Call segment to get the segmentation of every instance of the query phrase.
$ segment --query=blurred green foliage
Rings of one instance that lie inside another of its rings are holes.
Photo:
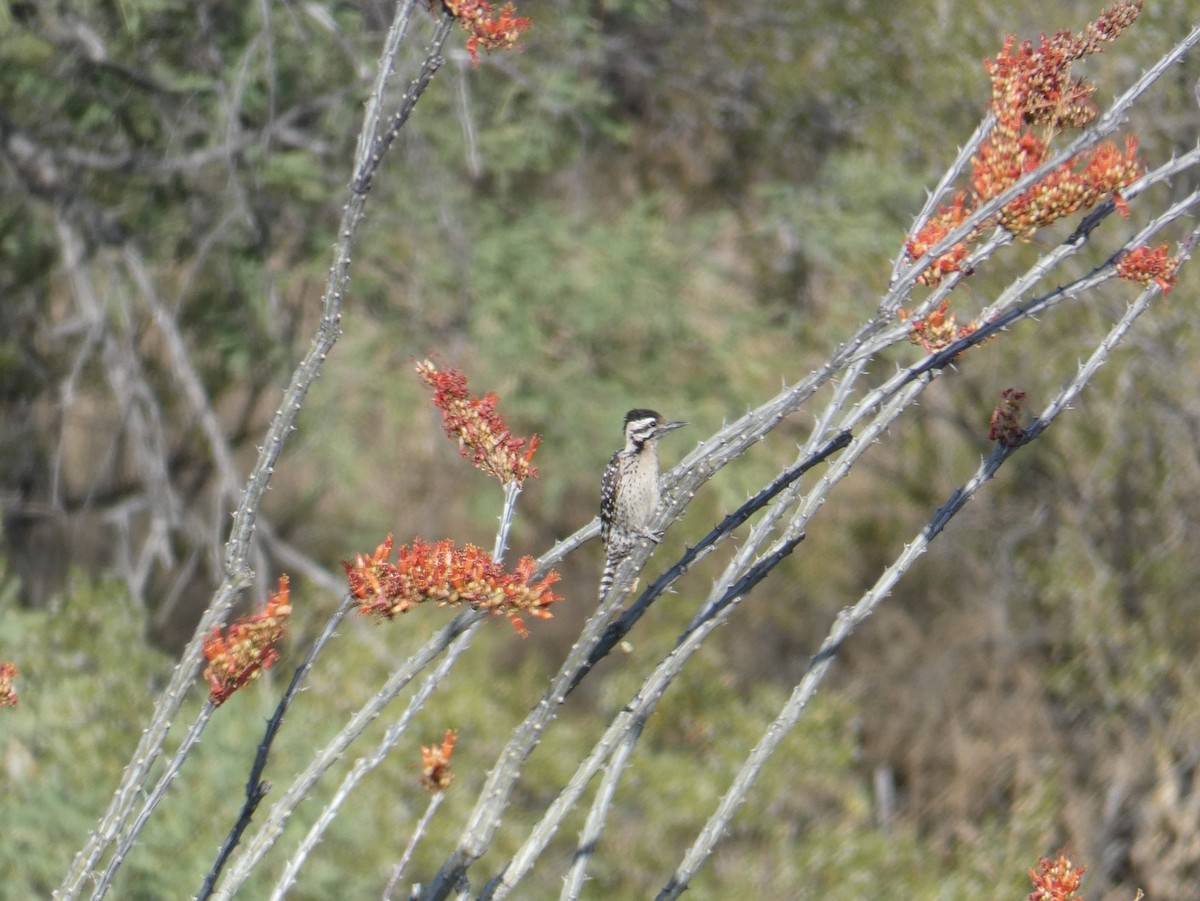
[[[58,885],[73,850],[94,824],[113,790],[114,764],[126,758],[142,728],[157,685],[171,662],[144,641],[144,618],[132,608],[122,585],[75,579],[65,600],[52,608],[26,612],[14,608],[8,591],[0,656],[20,661],[20,703],[4,721],[2,736],[5,771],[0,826],[5,836],[0,867],[6,873],[1,894],[10,899],[45,897]]]
[[[266,508],[293,543],[330,567],[394,532],[489,543],[499,502],[494,485],[459,461],[410,370],[427,353],[466,371],[476,392],[497,391],[514,431],[542,434],[541,477],[522,497],[513,550],[534,553],[588,521],[624,409],[648,404],[694,424],[666,447],[667,460],[815,364],[873,308],[923,194],[976,125],[988,95],[979,59],[997,52],[1004,33],[1079,29],[1098,9],[1087,2],[984,4],[795,2],[734,4],[603,0],[521,7],[536,20],[521,53],[490,56],[474,71],[457,43],[377,181],[352,271],[341,342],[309,399]],[[1179,850],[1195,840],[1196,610],[1197,412],[1189,379],[1196,357],[1194,269],[1059,428],[1020,455],[844,651],[837,674],[772,763],[688,897],[1020,897],[1036,857],[1068,844],[1109,897],[1130,897],[1136,884],[1175,898],[1200,895],[1200,874]],[[48,506],[62,384],[103,397],[103,377],[70,310],[55,216],[81,224],[112,328],[128,336],[173,414],[165,436],[184,497],[201,497],[212,471],[148,323],[108,251],[129,240],[143,253],[237,450],[246,460],[317,317],[370,66],[392,10],[388,4],[32,3],[0,5],[0,128],[6,164],[0,219],[0,456],[8,539],[19,504]],[[987,418],[1000,390],[1013,384],[1043,398],[1132,293],[1117,285],[1090,309],[1067,309],[975,352],[846,484],[799,552],[754,594],[720,640],[689,668],[649,724],[619,799],[587,897],[640,897],[659,886],[806,664],[835,610],[853,600],[986,452]],[[117,565],[104,526],[72,531],[56,588],[17,603],[15,566],[0,602],[0,658],[19,661],[21,707],[0,713],[0,899],[47,897],[104,806],[172,662],[145,637],[162,626],[101,574]],[[297,899],[377,895],[426,802],[416,784],[417,746],[458,727],[457,780],[410,872],[428,878],[454,836],[505,737],[535,698],[594,595],[595,549],[565,564],[564,607],[524,643],[490,623],[405,747],[361,789],[302,873]],[[240,804],[241,784],[297,646],[276,671],[224,707],[119,877],[119,898],[174,898],[195,888]],[[423,610],[387,627],[347,626],[289,719],[267,777],[281,787],[446,612]],[[637,681],[615,666],[567,708],[536,754],[509,823],[531,824]],[[801,415],[708,487],[656,559],[702,531],[792,457],[808,426]],[[1148,9],[1133,35],[1090,64],[1106,98],[1124,86],[1195,18],[1182,2]],[[1183,79],[1155,93],[1133,118],[1149,160],[1194,143],[1195,109]],[[708,586],[706,566],[635,633],[635,655],[669,645]],[[1010,268],[967,285],[969,303],[982,304],[1043,247],[1015,247]],[[124,497],[123,472],[60,503],[70,513]],[[311,634],[331,600],[298,585],[298,635]],[[895,781],[897,813],[889,831],[877,824],[876,773]],[[289,848],[332,789],[323,783],[280,843]],[[552,896],[561,874],[546,868],[526,896]],[[513,848],[515,828],[480,865],[489,874]],[[247,896],[256,898],[284,860],[274,854]],[[557,849],[568,854],[582,816],[564,828]],[[100,402],[87,426],[115,429]]]
[[[68,608],[7,614],[1,654],[23,660],[20,707],[5,713],[3,832],[0,899],[46,897],[56,885],[78,843],[105,807],[115,774],[139,733],[148,706],[173,663],[143,643],[141,615],[123,600],[120,585],[75,579]],[[891,889],[929,898],[947,887],[1020,887],[1024,862],[1038,845],[996,835],[988,860],[951,865],[934,861],[908,826],[888,837],[874,826],[871,800],[855,774],[860,769],[852,706],[821,697],[768,767],[736,829],[693,889],[699,898],[722,898],[741,888],[816,898],[850,885],[856,898]],[[497,680],[495,654],[514,639],[499,619],[480,632],[476,646],[388,762],[355,793],[291,895],[298,898],[367,897],[379,892],[428,799],[417,783],[420,744],[432,744],[452,725],[460,732],[453,763],[457,778],[414,862],[415,875],[438,865],[503,738],[533,700],[538,668],[526,663]],[[625,784],[631,803],[617,807],[603,843],[611,844],[589,886],[590,897],[646,894],[664,878],[672,850],[691,838],[698,815],[706,815],[787,692],[767,682],[743,692],[711,657],[684,675],[646,733]],[[194,891],[240,806],[245,775],[296,650],[265,676],[222,706],[118,877],[113,891],[121,898],[156,899]],[[430,628],[447,613],[424,609],[392,624],[348,623],[286,721],[266,775],[275,787],[263,803],[266,810],[316,748],[332,737],[350,711],[374,691],[407,632]],[[590,707],[571,705],[529,763],[534,785],[557,786],[571,775],[580,753],[604,726]],[[352,753],[303,804],[280,844],[285,849],[297,840],[357,755]],[[285,858],[274,852],[246,891],[250,897],[264,894]],[[535,793],[520,797],[509,819],[532,825],[545,799]],[[559,873],[536,873],[527,890],[533,897],[553,892]],[[602,709],[636,687],[636,679],[617,673]],[[382,723],[362,739],[364,750],[380,738]],[[183,724],[195,715],[202,692],[199,686]],[[578,823],[556,843],[565,851]]]

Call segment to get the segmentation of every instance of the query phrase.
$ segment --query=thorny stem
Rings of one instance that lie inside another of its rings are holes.
[[[794,727],[821,683],[843,643],[890,592],[898,580],[924,552],[950,519],[991,479],[999,468],[1017,449],[1040,435],[1069,405],[1105,361],[1158,291],[1156,287],[1145,290],[1114,326],[1069,384],[1058,393],[1028,432],[1023,443],[1011,447],[1000,445],[981,464],[974,476],[954,493],[863,597],[852,607],[839,614],[804,676],[776,718],[767,728],[679,866],[657,897],[661,901],[679,897],[726,830],[735,812],[745,800],[759,772],[782,740]]]
[[[949,344],[906,372],[902,381],[910,381],[932,371],[941,369],[948,365],[965,350],[1006,329],[1016,322],[1036,315],[1068,298],[1076,296],[1104,281],[1114,277],[1116,261],[1125,250],[1143,243],[1168,224],[1182,217],[1195,206],[1200,205],[1200,189],[1181,200],[1150,222],[1106,261],[1084,276],[1068,284],[1015,306],[1003,314],[983,324],[974,332]]]
[[[924,206],[909,229],[909,234],[916,234],[921,230],[935,211],[938,205],[965,171],[971,160],[982,145],[996,123],[995,113],[989,112],[980,123],[969,140],[960,150],[957,156],[941,178],[933,191],[929,192]],[[898,279],[905,263],[906,255],[902,247],[894,262],[891,277],[893,283]]]
[[[682,576],[695,561],[701,558],[753,514],[776,498],[814,466],[850,443],[851,433],[843,430],[818,451],[802,455],[802,461],[786,470],[769,485],[728,516],[678,562],[655,581],[620,619],[609,627],[584,669],[580,671],[573,685],[572,690],[599,660],[630,630],[652,601]],[[592,857],[624,768],[641,733],[642,720],[638,720],[621,739],[615,753],[608,761],[602,781],[590,810],[561,898],[575,898],[582,889],[588,863]],[[838,409],[846,397],[840,390],[829,408]],[[715,613],[715,608],[709,606],[700,617],[706,619]],[[699,622],[694,622],[687,632],[692,632]]]
[[[959,491],[935,514],[917,542],[913,543],[865,600],[839,618],[833,631],[814,660],[809,674],[797,690],[797,696],[777,721],[768,728],[760,745],[747,763],[747,771],[731,789],[722,807],[723,818],[717,815],[697,840],[697,845],[661,897],[674,897],[685,887],[695,868],[710,853],[712,844],[727,826],[729,818],[740,802],[732,803],[734,798],[742,798],[759,767],[798,717],[819,683],[833,655],[855,625],[869,614],[916,557],[1016,448],[1000,448],[983,466],[975,478]],[[1070,385],[1066,387],[1028,431],[1023,444],[1035,437],[1067,407],[1123,337],[1135,318],[1142,312],[1157,289],[1148,289],[1137,301],[1101,344]],[[1178,211],[1170,210],[1132,239],[1130,245],[1139,243],[1161,226],[1162,220],[1174,219]],[[1199,232],[1195,232],[1181,247],[1181,254],[1186,255],[1194,245]],[[1190,198],[1176,206],[1187,207]]]
[[[407,659],[389,678],[379,691],[358,710],[343,729],[322,749],[315,754],[311,762],[294,780],[287,790],[272,807],[254,835],[233,860],[223,881],[212,896],[221,899],[229,899],[249,876],[254,867],[278,839],[288,819],[323,774],[341,758],[345,750],[381,713],[384,708],[422,671],[435,659],[445,652],[463,633],[473,629],[487,614],[481,611],[463,611],[436,634],[418,651]]]
[[[355,787],[372,771],[382,763],[404,735],[413,718],[421,711],[431,695],[445,681],[454,665],[468,649],[472,638],[485,618],[475,618],[453,641],[440,664],[424,681],[399,719],[389,727],[383,738],[371,754],[358,760],[314,823],[288,863],[271,896],[272,901],[280,900],[293,884],[304,862],[320,840]],[[516,480],[504,484],[505,499],[495,542],[494,560],[502,562],[509,531],[512,524],[516,502],[521,492],[521,486]],[[418,828],[406,853],[407,858],[423,830],[423,825]],[[397,877],[403,868],[403,862],[396,872]]]
[[[786,416],[797,408],[846,367],[860,364],[870,355],[904,336],[904,330],[891,327],[891,315],[910,290],[916,277],[925,267],[974,227],[967,222],[904,271],[897,260],[891,289],[880,305],[879,313],[838,349],[823,367],[723,430],[687,457],[664,481],[669,487],[670,501],[663,519],[668,522],[674,521],[699,487],[719,469],[769,432]],[[587,665],[606,633],[607,623],[620,600],[621,591],[615,590],[585,628],[584,632],[549,691],[518,730],[527,735],[514,734],[504,755],[489,776],[488,785],[481,797],[481,806],[485,800],[494,807],[486,812],[478,805],[458,849],[445,863],[428,897],[443,897],[461,883],[468,867],[488,846],[528,750],[539,740],[543,730],[566,693],[578,683],[580,667]],[[974,214],[985,218],[1035,182],[1060,163],[1099,141],[1101,137],[1115,129],[1129,104],[1200,38],[1200,28],[1197,28],[1123,95],[1096,125],[1060,154],[1007,190]],[[915,397],[926,377],[936,375],[964,350],[979,342],[985,336],[978,333],[974,340],[964,339],[927,358],[891,380],[887,389],[872,391],[851,417],[840,424],[845,427],[890,397],[901,408]],[[797,688],[806,692],[795,711],[797,719],[817,688],[841,642],[886,594],[886,590],[876,595],[874,589],[853,607],[839,616],[821,651],[814,658],[808,674]],[[971,481],[956,493],[933,518],[917,541],[899,557],[893,567],[904,564],[889,584],[889,588],[947,522],[994,472],[1016,448],[1008,448],[994,453]],[[984,324],[991,335],[1020,319],[1031,316],[1097,284],[1111,273],[1097,271],[1065,288],[1054,291],[1008,310],[1003,317]],[[712,844],[725,826],[710,831],[706,829],[697,840],[697,846],[702,840],[709,841],[708,849],[693,856],[691,851],[665,890],[663,897],[673,897],[683,891],[699,863],[711,852]],[[676,651],[702,640],[732,602],[725,602],[726,594],[722,594],[720,601],[707,608],[684,636]],[[597,526],[593,523],[558,544],[541,560],[543,568],[595,534]],[[735,782],[726,797],[735,796],[727,813],[720,809],[713,816],[723,815],[725,824],[742,801],[734,791],[748,790],[761,763],[752,764],[748,759],[745,785]],[[1026,442],[1046,427],[1065,407],[1070,398],[1060,393],[1058,410],[1049,408],[1027,434]],[[1093,355],[1096,369],[1126,332],[1115,329]],[[654,700],[637,708],[642,718],[625,718],[624,736],[630,736],[653,708]],[[1084,238],[1108,213],[1100,208],[1085,219],[1076,235]],[[953,180],[943,179],[922,216],[928,217],[928,211]],[[632,561],[626,575],[633,576],[649,552],[649,546],[641,548],[641,559]],[[373,132],[369,144],[373,150],[390,142],[386,132],[382,137]],[[810,516],[825,495],[819,494],[808,499],[804,516]],[[847,464],[860,453],[865,444],[858,443],[842,457]],[[784,545],[788,552],[804,535],[792,530]],[[368,191],[373,170],[366,179],[354,179],[355,190]],[[777,729],[773,724],[760,744],[766,749]],[[749,570],[761,579],[771,569],[754,566]],[[360,155],[367,143],[365,126],[360,139]],[[1138,300],[1142,306],[1153,293],[1151,288]],[[1087,380],[1082,369],[1075,394]],[[503,538],[498,534],[497,551],[503,553]],[[608,759],[612,752],[610,744],[599,760]],[[872,602],[854,619],[860,609],[874,594]],[[910,549],[920,544],[923,548],[913,556]],[[1075,245],[1078,239],[1073,235],[1067,245]],[[959,159],[970,159],[965,148]],[[744,585],[745,574],[733,587]],[[766,758],[775,745],[770,745],[762,759]],[[886,343],[880,343],[880,334],[885,332]],[[994,467],[987,472],[988,461],[994,461]],[[1129,324],[1137,316],[1127,313]],[[792,714],[786,707],[781,716]],[[502,518],[502,532],[508,531]],[[881,413],[881,420],[892,421]],[[622,714],[630,713],[632,708],[627,708]],[[839,471],[844,474],[844,468],[839,464]],[[966,165],[959,162],[959,171]],[[862,371],[861,366],[851,379]],[[428,648],[440,642],[431,642]],[[1011,295],[1014,299],[1020,292]]]
[[[416,0],[400,0],[380,61],[360,133],[349,200],[344,208],[334,258],[322,300],[322,316],[310,349],[296,369],[273,418],[234,515],[224,561],[226,575],[183,653],[104,815],[79,852],[55,896],[62,900],[75,898],[102,854],[126,823],[138,793],[162,749],[169,730],[200,667],[202,642],[212,626],[221,620],[253,577],[247,561],[257,512],[284,445],[309,390],[340,335],[341,308],[348,283],[351,254],[364,213],[369,188],[384,154],[443,60],[440,53],[454,20],[446,13],[440,19],[422,69],[384,131],[380,133],[383,99]]]
[[[211,701],[206,701],[166,769],[143,804],[135,821],[123,838],[91,895],[91,901],[99,901],[106,895],[115,874],[151,815],[158,805],[181,768],[186,758],[199,740],[201,734],[216,707]]]
[[[616,589],[589,622],[549,691],[515,732],[491,774],[455,852],[445,862],[425,897],[443,898],[465,879],[467,867],[487,848],[523,762],[565,695],[560,687],[565,680],[569,691],[584,654],[581,649],[597,645],[597,636],[622,594]],[[676,519],[701,483],[776,426],[786,414],[813,395],[817,389],[847,365],[859,359],[868,337],[883,327],[884,320],[878,315],[842,345],[822,368],[721,431],[695,450],[664,479],[667,488],[665,521]],[[873,400],[859,404],[858,416],[924,375],[933,374],[950,363],[963,350],[981,340],[983,336],[961,340],[896,376],[888,390],[872,392]],[[627,561],[618,575],[617,584],[631,577],[644,561],[648,551],[644,547]],[[556,546],[552,554],[594,533],[594,524]],[[1049,299],[1042,303],[1028,306],[1005,321],[1004,326],[1047,306]],[[1095,282],[1080,282],[1062,296],[1077,293]],[[1139,93],[1150,83],[1144,77],[1135,87]],[[1132,88],[1121,100],[1128,101],[1135,93]],[[901,401],[906,404],[912,397],[904,396]],[[849,428],[855,417],[842,425]],[[892,339],[904,337],[901,330]],[[1084,142],[1073,153],[1088,145]]]
[[[564,789],[501,876],[489,884],[485,897],[504,897],[529,870],[599,767],[609,760],[613,742],[624,739],[625,729],[649,716],[669,683],[717,625],[726,621],[735,606],[748,591],[770,572],[804,537],[803,527],[820,505],[820,500],[851,468],[858,458],[911,402],[923,387],[923,383],[911,386],[888,404],[839,457],[834,469],[824,476],[808,496],[808,500],[770,550],[756,558],[756,551],[794,500],[798,483],[792,484],[780,499],[756,525],[750,537],[714,588],[712,599],[678,640],[676,647],[664,660],[655,673],[663,677],[652,690],[642,689],[637,700],[624,708],[623,713],[635,713],[634,719],[625,721],[619,729],[610,730]],[[848,397],[840,385],[830,405],[830,410],[841,409]],[[807,459],[815,452],[817,436],[812,436],[800,458]],[[822,416],[822,423],[832,424],[833,416]],[[852,412],[846,418],[853,421],[856,415]]]
[[[694,563],[706,556],[709,551],[757,512],[816,465],[850,443],[852,437],[849,431],[842,431],[818,451],[787,470],[723,520],[692,548],[687,549],[679,561],[658,577],[626,611],[607,628],[586,662],[577,672],[567,692],[573,691],[597,663],[605,657],[633,627],[653,602],[684,575]]]
[[[382,895],[383,901],[391,901],[393,893],[407,866],[418,843],[425,833],[432,818],[444,799],[445,791],[438,791],[433,796],[420,820],[416,826],[399,862],[395,866]]]
[[[694,629],[682,636],[678,644],[645,679],[636,696],[621,709],[587,758],[580,764],[572,778],[552,803],[538,824],[501,874],[488,883],[480,897],[489,901],[498,901],[506,896],[529,871],[589,782],[610,757],[619,742],[634,729],[640,729],[687,661],[703,644],[712,631],[725,621],[741,600],[785,558],[805,538],[802,533],[779,542],[743,575],[725,590],[707,618]]]
[[[688,486],[675,494],[681,508],[694,492],[687,489],[702,482],[728,460],[727,455],[735,455],[775,426],[787,407],[804,399],[849,360],[863,360],[860,351],[867,337],[882,321],[877,319],[866,325],[836,352],[827,366],[721,432],[695,451],[668,476],[666,483],[678,489],[682,485]],[[894,395],[889,414],[881,418],[881,428],[893,419],[918,393],[924,382],[916,383],[920,376],[935,374],[978,338],[935,354],[900,375],[889,390],[873,392],[873,399],[860,405],[857,414],[842,422],[842,427],[849,427],[867,410]],[[481,821],[474,816],[459,848],[444,865],[427,897],[444,897],[453,884],[462,884],[474,849],[469,843],[478,836],[471,829]],[[1119,103],[1128,102],[1162,72],[1165,67],[1160,65],[1127,92]],[[1056,297],[1047,297],[1037,304],[1027,305],[1004,324],[1010,324],[1052,304]],[[559,544],[552,553],[594,534],[594,524]],[[1096,280],[1085,279],[1055,296],[1072,296],[1095,284]],[[1189,199],[1180,203],[1164,220],[1177,217],[1193,201]],[[543,728],[547,718],[531,717],[522,727]],[[1185,42],[1175,49],[1176,55],[1191,44]],[[864,443],[851,457],[855,457],[866,447]],[[678,507],[671,507],[668,518],[677,512]],[[822,494],[817,497],[813,509],[821,503]],[[493,789],[497,783],[490,780],[488,787]],[[904,336],[900,330],[893,338]],[[906,384],[917,391],[906,390]],[[496,806],[503,808],[502,799]],[[510,742],[509,751],[516,747]]]
[[[522,489],[521,484],[515,480],[504,483],[505,498],[492,554],[493,559],[498,562],[502,561],[506,553],[508,536],[511,529],[517,499]]]
[[[1085,131],[1056,155],[1021,177],[1007,189],[979,207],[960,225],[929,249],[924,256],[914,262],[893,281],[880,306],[881,310],[892,312],[899,306],[900,300],[914,285],[918,276],[934,261],[1009,203],[1051,173],[1119,128],[1124,121],[1126,111],[1132,103],[1200,41],[1200,26],[1195,26],[1191,32],[1158,60]]]
[[[620,591],[613,590],[585,624],[582,632],[549,687],[521,724],[515,729],[488,777],[457,848],[439,871],[426,893],[426,898],[444,898],[460,883],[468,866],[483,853],[498,828],[500,819],[522,770],[523,764],[540,740],[541,735],[565,698],[574,674],[585,662],[589,653],[599,640],[622,595]],[[626,560],[618,572],[620,577],[628,567],[630,560]]]
[[[312,668],[318,655],[335,635],[337,628],[355,604],[353,598],[347,594],[326,624],[322,632],[311,646],[305,659],[294,673],[290,683],[267,724],[263,739],[259,744],[245,787],[245,801],[238,817],[221,847],[196,896],[196,901],[203,901],[209,897],[227,861],[252,819],[260,803],[270,789],[270,784],[261,778],[266,766],[270,749],[287,712]]]
[[[586,878],[587,868],[594,855],[603,831],[607,813],[612,804],[623,772],[641,735],[644,725],[644,720],[636,720],[620,741],[609,759],[588,815],[560,896],[563,901],[575,901],[582,891]]]
[[[418,690],[413,696],[402,715],[390,726],[374,750],[367,756],[359,759],[345,777],[332,798],[327,803],[287,864],[270,897],[270,901],[280,901],[294,883],[300,868],[322,837],[353,790],[366,775],[378,767],[399,742],[414,718],[422,709],[432,694],[445,680],[453,667],[469,647],[471,639],[484,619],[480,618],[474,620],[451,644],[444,658],[433,672],[427,676]]]

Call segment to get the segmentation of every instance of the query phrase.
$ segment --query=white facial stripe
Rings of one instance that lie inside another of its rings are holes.
[[[651,437],[656,433],[658,426],[657,419],[647,418],[631,421],[627,427],[627,435],[629,439],[639,444],[645,441]]]

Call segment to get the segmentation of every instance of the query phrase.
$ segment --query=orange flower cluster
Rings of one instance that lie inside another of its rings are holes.
[[[909,341],[922,347],[928,353],[933,353],[951,344],[956,340],[970,335],[978,329],[978,324],[973,321],[962,326],[958,325],[956,313],[949,312],[950,299],[946,299],[926,317],[915,318],[910,322]],[[907,320],[910,315],[907,310],[901,309],[897,312],[901,320]]]
[[[432,602],[438,606],[458,606],[465,603],[474,609],[507,615],[522,638],[528,634],[520,615],[550,618],[549,605],[562,599],[549,589],[560,577],[553,571],[537,582],[530,581],[536,569],[536,561],[530,557],[523,557],[511,574],[480,548],[470,545],[458,549],[450,539],[429,544],[417,538],[411,546],[400,546],[395,564],[390,561],[394,537],[389,534],[370,556],[358,554],[353,562],[343,561],[351,594],[360,601],[359,614],[373,614],[390,619],[425,602]]]
[[[1001,392],[1002,403],[995,408],[991,417],[988,439],[997,442],[1010,449],[1020,444],[1026,435],[1018,420],[1021,412],[1022,402],[1026,396],[1025,392],[1007,388]]]
[[[1029,901],[1084,901],[1077,894],[1086,868],[1074,866],[1064,854],[1060,853],[1054,862],[1044,857],[1039,860],[1039,871],[1030,870],[1029,874],[1035,890],[1028,895]]]
[[[452,783],[454,775],[450,767],[450,762],[457,735],[456,730],[446,730],[442,744],[421,748],[422,763],[421,786],[431,793],[437,793],[445,790]]]
[[[971,213],[965,206],[966,194],[958,191],[950,207],[941,206],[938,211],[916,235],[910,236],[905,245],[906,256],[911,260],[918,259],[966,220]],[[918,282],[927,286],[936,286],[945,275],[959,270],[967,251],[967,244],[978,234],[978,229],[945,252],[918,277]]]
[[[1142,1],[1119,3],[1106,11],[1078,37],[1063,31],[1049,38],[1043,35],[1038,48],[1028,41],[1018,44],[1010,34],[996,60],[985,60],[985,68],[992,82],[991,107],[997,121],[972,162],[973,197],[968,202],[961,194],[950,207],[943,207],[920,231],[905,242],[907,258],[915,260],[968,217],[975,208],[1003,192],[1050,157],[1049,143],[1061,129],[1085,126],[1096,114],[1091,83],[1070,79],[1070,63],[1101,50],[1103,44],[1114,40],[1138,18]],[[1123,152],[1109,141],[1100,145],[1082,166],[1074,159],[1053,172],[1003,208],[992,222],[986,222],[964,239],[964,246],[974,240],[987,225],[995,224],[1026,240],[1039,228],[1087,207],[1112,194],[1123,211],[1119,191],[1138,177],[1141,169],[1135,157],[1137,141],[1130,137]],[[936,285],[948,272],[957,271],[967,248],[958,244],[921,274],[921,284]]]
[[[1072,62],[1102,51],[1102,44],[1114,41],[1137,19],[1143,4],[1139,1],[1118,3],[1105,11],[1077,37],[1064,30],[1047,39],[1044,34],[1037,49],[1027,41],[1018,46],[1014,55],[1015,36],[1008,36],[999,58],[985,61],[985,68],[992,80],[993,108],[997,116],[1019,114],[1026,123],[1048,125],[1055,129],[1079,127],[1091,121],[1097,112],[1091,97],[1095,87],[1082,79],[1070,81],[1070,66]]]
[[[1079,171],[1069,162],[1050,173],[1040,182],[1002,208],[997,217],[997,224],[1023,239],[1029,239],[1036,230],[1083,209],[1088,209],[1110,194],[1118,203],[1118,209],[1124,213],[1126,209],[1118,191],[1139,177],[1141,168],[1136,158],[1137,140],[1135,136],[1128,136],[1124,154],[1111,142],[1105,142],[1098,146],[1085,166]],[[1035,168],[1047,154],[1043,149],[1041,158],[1031,158],[1030,168]]]
[[[223,635],[220,627],[214,626],[211,635],[204,640],[203,653],[208,662],[203,674],[210,687],[209,699],[216,705],[220,705],[241,687],[257,678],[262,670],[270,667],[279,658],[275,646],[281,638],[292,609],[289,600],[289,578],[284,574],[279,580],[277,593],[272,594],[263,612],[236,620]]]
[[[496,410],[497,396],[490,392],[481,398],[468,394],[466,377],[455,369],[439,370],[427,359],[417,364],[416,371],[423,382],[434,390],[434,403],[443,413],[443,426],[448,436],[459,440],[460,453],[466,458],[470,450],[473,464],[479,469],[496,477],[504,484],[515,482],[521,485],[528,476],[536,477],[537,473],[531,462],[541,439],[536,435],[526,441],[512,435],[501,416]]]
[[[0,707],[15,707],[18,703],[18,696],[13,681],[15,677],[19,675],[19,671],[15,664],[6,661],[0,663]]]
[[[487,0],[443,0],[443,6],[459,23],[469,36],[466,46],[474,67],[478,66],[478,50],[510,49],[514,46],[522,33],[533,24],[529,18],[516,16],[513,4],[508,2],[497,12]]]
[[[1153,249],[1145,245],[1132,249],[1121,256],[1116,265],[1116,271],[1119,277],[1146,285],[1153,283],[1158,285],[1164,295],[1168,295],[1176,283],[1176,275],[1180,262],[1177,258],[1168,256],[1167,245],[1163,244]]]

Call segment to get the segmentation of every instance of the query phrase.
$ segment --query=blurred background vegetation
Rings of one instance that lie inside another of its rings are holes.
[[[535,23],[518,54],[493,54],[473,71],[459,39],[374,187],[338,346],[308,402],[266,504],[257,596],[288,570],[297,612],[290,658],[222,711],[118,880],[117,897],[159,900],[193,891],[239,807],[242,780],[289,665],[338,600],[321,576],[388,533],[491,544],[500,492],[457,458],[411,368],[429,353],[497,394],[517,434],[540,433],[539,473],[521,498],[512,552],[538,553],[594,516],[600,474],[629,406],[651,406],[693,425],[666,445],[667,459],[813,367],[875,307],[912,216],[985,109],[989,88],[980,63],[1011,33],[1080,29],[1100,10],[1092,1],[939,2],[563,0],[520,5]],[[242,474],[315,323],[371,68],[392,10],[390,4],[15,0],[0,6],[0,506],[3,514],[0,656],[21,666],[21,707],[0,714],[0,898],[47,897],[104,806],[176,653],[210,595],[229,509],[208,437],[182,386],[163,323],[177,331]],[[1197,274],[1189,269],[1061,426],[1020,454],[846,647],[820,700],[774,761],[688,897],[1023,898],[1035,858],[1065,847],[1090,867],[1087,898],[1200,897],[1200,556],[1195,553],[1200,502]],[[587,897],[641,897],[659,887],[841,607],[852,602],[985,453],[988,416],[1002,387],[1016,386],[1039,404],[1134,292],[1120,284],[978,350],[853,477],[793,558],[762,586],[670,694],[643,739]],[[538,694],[593,602],[601,554],[592,545],[562,564],[564,603],[523,642],[500,624],[486,629],[414,736],[428,745],[458,727],[457,779],[411,874],[431,874],[508,732]],[[415,737],[408,759],[391,759],[331,831],[292,897],[377,897],[423,805]],[[279,786],[446,613],[428,609],[385,627],[349,623],[290,718],[267,775]],[[551,797],[606,718],[637,687],[633,669],[610,663],[569,706],[530,767]],[[1103,106],[1195,23],[1192,3],[1152,3],[1129,35],[1085,66]],[[665,559],[791,458],[808,425],[800,415],[708,486],[658,556]],[[1196,143],[1195,57],[1159,83],[1129,123],[1153,163]],[[633,635],[632,655],[652,654],[686,623],[714,570],[702,568]],[[533,791],[518,800],[486,872],[547,803]],[[965,296],[981,304],[1005,283],[1002,274],[968,283]],[[560,873],[547,870],[526,897],[553,897]],[[1038,254],[1038,242],[1014,250],[1010,275]]]

